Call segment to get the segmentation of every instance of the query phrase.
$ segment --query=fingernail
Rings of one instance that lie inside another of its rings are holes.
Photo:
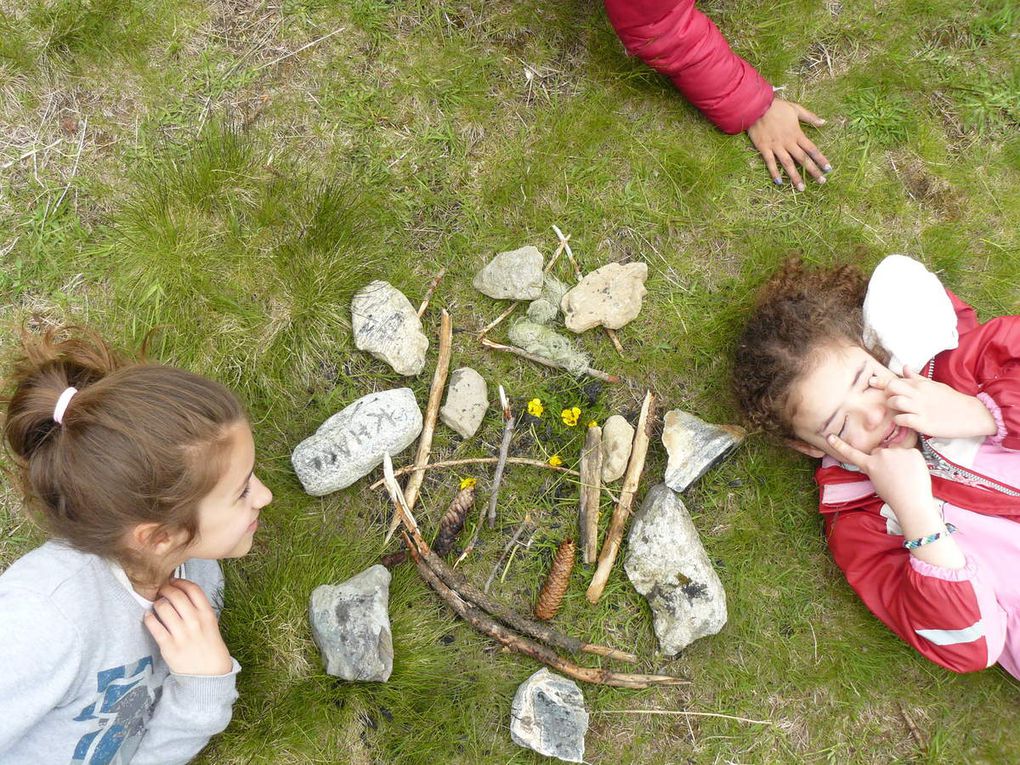
[[[781,185],[784,183],[783,182],[782,178],[777,177],[773,179],[773,180],[776,185]]]
[[[827,179],[823,176],[819,178],[817,180],[818,184],[822,184],[826,183]]]
[[[820,118],[818,122],[819,125],[824,125],[828,122],[824,119],[822,119]]]
[[[797,192],[798,191],[805,191],[805,186],[803,182],[802,182],[796,185]]]
[[[829,164],[827,164],[822,168],[823,172],[828,173],[832,171],[832,166]]]

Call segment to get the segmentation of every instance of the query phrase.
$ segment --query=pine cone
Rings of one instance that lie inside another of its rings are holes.
[[[539,620],[548,620],[554,617],[560,608],[565,593],[568,586],[575,560],[575,543],[569,539],[562,542],[557,550],[544,585],[539,595],[534,614]]]
[[[448,509],[441,519],[439,525],[439,531],[433,545],[433,551],[440,556],[444,556],[450,552],[465,522],[467,514],[474,505],[476,492],[474,486],[470,486],[459,491],[452,501]]]

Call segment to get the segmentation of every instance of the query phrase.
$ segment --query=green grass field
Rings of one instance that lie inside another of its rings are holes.
[[[636,410],[648,385],[667,408],[682,407],[719,423],[737,418],[727,384],[730,353],[757,284],[794,252],[814,263],[856,262],[868,269],[892,251],[920,257],[986,317],[1020,310],[1020,14],[1009,0],[744,0],[701,3],[738,51],[795,99],[830,121],[811,135],[835,166],[828,185],[775,189],[745,137],[722,136],[665,82],[622,51],[599,2],[314,0],[9,0],[0,14],[0,289],[7,347],[18,325],[89,323],[123,346],[134,346],[155,326],[155,356],[217,378],[237,390],[251,410],[261,476],[275,493],[250,556],[225,564],[229,587],[221,628],[243,670],[232,724],[199,759],[211,763],[539,763],[544,759],[511,743],[509,710],[514,691],[539,665],[481,638],[446,609],[408,566],[393,572],[390,609],[397,658],[387,684],[348,684],[324,675],[306,620],[309,593],[317,584],[341,581],[379,560],[388,503],[368,482],[319,500],[303,494],[288,461],[293,446],[355,397],[408,382],[352,346],[349,297],[372,278],[387,278],[416,304],[439,268],[449,269],[423,321],[435,339],[439,307],[450,309],[455,327],[453,365],[470,364],[519,403],[538,396],[546,402],[545,423],[519,435],[515,452],[542,460],[553,452],[576,464],[583,434],[558,422],[561,407],[582,406],[582,422]],[[730,620],[721,634],[698,641],[674,661],[657,657],[649,609],[618,566],[597,608],[583,598],[592,568],[578,565],[557,624],[567,632],[638,650],[644,671],[665,670],[693,681],[681,689],[632,691],[583,686],[591,718],[586,754],[591,763],[1012,763],[1020,761],[1017,682],[998,669],[960,677],[925,662],[878,623],[856,599],[825,551],[809,463],[756,435],[684,496],[727,590]],[[618,259],[647,261],[649,294],[640,317],[620,332],[626,360],[596,331],[581,338],[600,368],[626,375],[630,383],[603,388],[480,348],[475,334],[504,307],[470,288],[472,274],[494,253],[532,243],[551,256],[554,224],[567,233],[584,271]],[[465,566],[469,577],[482,583],[517,523],[531,510],[541,526],[531,547],[518,553],[494,595],[528,611],[558,541],[575,533],[576,485],[545,471],[510,468],[500,496],[500,526]],[[489,473],[429,473],[417,513],[429,536],[464,475],[477,475],[484,501]],[[440,425],[433,460],[495,454],[501,425],[494,407],[476,438],[465,442]],[[0,511],[0,566],[41,540],[7,490]],[[764,726],[715,717],[621,713],[638,709],[715,713],[767,721]],[[661,480],[666,453],[654,443],[645,482]],[[409,382],[425,405],[436,342],[426,372]]]

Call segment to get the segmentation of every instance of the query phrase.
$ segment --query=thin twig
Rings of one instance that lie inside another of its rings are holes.
[[[77,173],[80,158],[84,144],[88,121],[85,117],[82,124],[81,134],[77,151],[70,176],[61,194],[53,208],[53,212],[58,211],[60,206],[66,195]],[[47,215],[49,210],[47,206]]]
[[[25,159],[47,150],[55,146],[63,141],[63,138],[58,138],[47,146],[35,148],[24,153],[18,157],[9,161],[2,165],[0,165],[0,169],[6,169]]]
[[[665,710],[643,709],[641,710],[593,710],[597,714],[641,714],[658,715],[706,717],[726,719],[746,723],[774,726],[777,724],[771,721],[758,720],[719,713],[701,712],[694,712],[682,710]]]
[[[514,548],[525,531],[529,529],[533,529],[535,525],[529,512],[518,526],[510,540],[505,547],[483,587],[483,591],[487,594],[503,562]]]
[[[259,71],[280,62],[301,52],[306,49],[315,45],[345,30],[345,27],[340,27],[331,32],[308,43],[300,47],[295,50],[255,67],[252,71]]]
[[[515,426],[515,419],[512,414],[509,401],[502,385],[498,388],[502,411],[504,429],[493,479],[487,513],[489,529],[495,528],[496,510],[498,496],[509,451],[510,444]]]
[[[443,267],[432,280],[426,292],[423,300],[418,309],[417,314],[419,318],[423,315],[427,308],[433,294],[447,271],[446,267]]]
[[[567,369],[562,364],[534,354],[515,346],[500,344],[483,337],[480,341],[483,346],[495,350],[507,352],[548,367],[559,369]],[[610,383],[619,383],[623,379],[619,376],[588,367],[584,370],[585,374]]]

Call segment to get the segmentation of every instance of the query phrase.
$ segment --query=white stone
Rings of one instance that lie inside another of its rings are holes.
[[[498,254],[474,277],[473,286],[484,294],[495,299],[532,300],[536,299],[541,295],[543,286],[543,257],[538,249],[533,246],[526,246],[519,249]]]
[[[602,482],[608,482],[615,481],[622,477],[625,471],[630,457],[635,430],[624,417],[616,414],[607,419],[603,426],[602,449],[603,456],[602,469]]]
[[[488,389],[485,381],[478,372],[469,367],[462,367],[451,373],[445,405],[441,408],[440,413],[443,422],[465,438],[469,438],[475,434],[480,426],[488,407]]]
[[[561,302],[567,328],[578,333],[599,325],[612,329],[621,328],[635,318],[640,311],[643,297],[646,293],[645,283],[648,273],[647,264],[640,262],[625,264],[610,263],[586,275],[579,284],[564,295]]]
[[[691,517],[679,496],[662,483],[650,489],[639,511],[635,514],[628,537],[628,550],[624,565],[628,577],[638,592],[647,598],[653,614],[653,626],[663,654],[672,657],[698,638],[718,633],[726,623],[727,615],[725,591],[702,544]]]
[[[354,295],[351,306],[353,335],[356,347],[389,364],[398,374],[411,376],[419,374],[424,366],[429,342],[422,330],[422,325],[416,311],[407,298],[397,289],[385,281],[377,280],[365,286]]]
[[[325,421],[314,434],[297,445],[292,454],[293,467],[306,492],[314,496],[321,496],[347,487],[382,463],[385,451],[394,456],[409,446],[422,431],[423,417],[412,390],[407,387],[370,394],[357,400]]]
[[[747,433],[743,428],[733,425],[715,425],[707,423],[694,415],[678,409],[668,412],[664,417],[662,440],[669,456],[665,474],[665,484],[675,491],[682,492],[697,480],[714,464],[723,458],[741,442]]]
[[[519,745],[566,762],[584,762],[584,737],[588,727],[589,715],[585,708],[581,690],[573,681],[543,668],[535,673],[519,686],[512,704],[510,729],[513,741]]]
[[[312,636],[321,653],[327,674],[351,681],[366,681],[385,682],[392,672],[393,660],[392,634],[388,614],[388,588],[391,577],[386,567],[377,564],[338,585],[322,585],[314,589],[310,599],[309,614]]]

